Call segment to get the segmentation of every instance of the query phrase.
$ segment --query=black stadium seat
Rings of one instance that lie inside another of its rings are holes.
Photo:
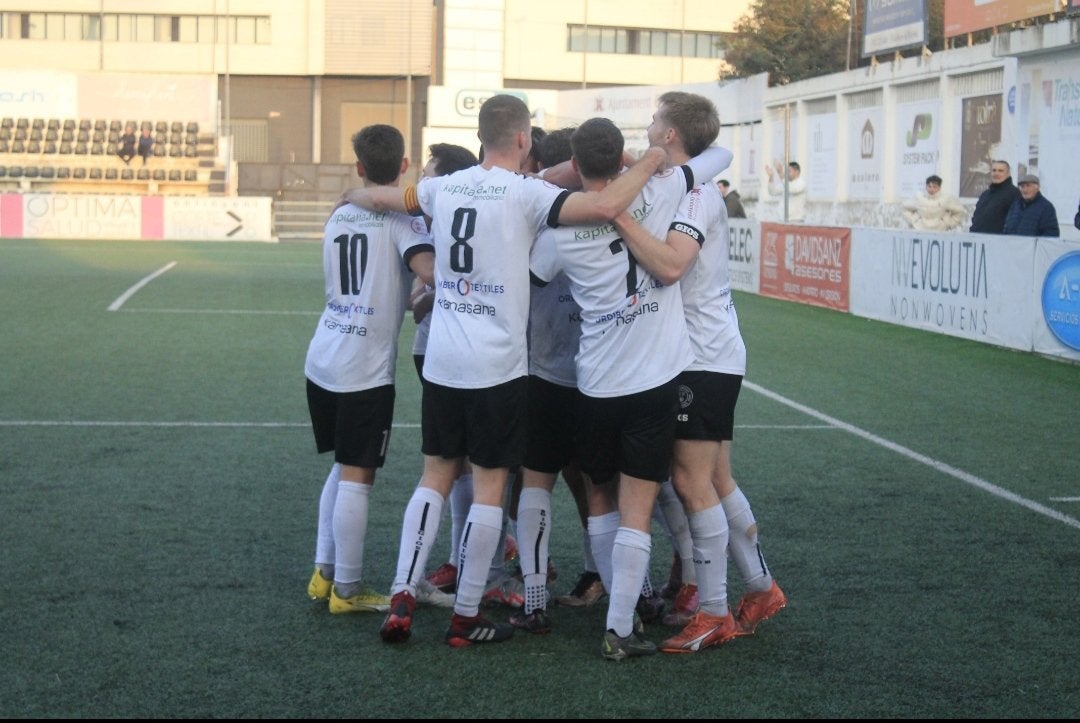
[[[198,180],[198,174],[197,170],[193,169],[188,169],[184,171],[184,180],[189,182],[193,182]]]
[[[87,169],[84,167],[77,167],[72,170],[72,178],[79,180],[87,178]]]
[[[133,180],[135,175],[134,171],[135,170],[129,167],[125,167],[121,173],[121,179],[126,181]]]
[[[198,134],[199,130],[198,122],[189,122],[186,127],[186,132],[189,134]]]
[[[56,168],[56,179],[67,179],[71,177],[71,169],[65,166]]]
[[[155,169],[152,174],[153,180],[158,181],[162,181],[166,180],[166,173],[164,169]]]
[[[49,166],[45,166],[40,169],[40,177],[44,179],[53,179],[56,175],[56,168]]]
[[[98,180],[102,179],[103,173],[101,167],[94,167],[89,169],[89,178],[92,180]]]
[[[23,168],[20,166],[9,166],[8,169],[8,176],[12,178],[21,178],[23,175]]]
[[[105,170],[104,176],[106,180],[117,180],[119,175],[117,167],[110,167]]]
[[[24,169],[24,177],[29,178],[35,178],[39,177],[39,168],[35,166],[29,166]]]
[[[137,172],[137,180],[143,181],[144,180],[150,180],[151,177],[150,170],[146,168],[139,168]]]
[[[173,182],[182,180],[182,173],[180,169],[170,169],[168,173],[168,180]]]
[[[184,124],[179,121],[175,121],[171,123],[170,128],[171,133],[176,134],[183,133],[184,129]]]

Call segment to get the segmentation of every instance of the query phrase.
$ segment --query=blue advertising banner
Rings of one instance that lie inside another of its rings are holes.
[[[925,0],[867,0],[865,11],[862,57],[866,57],[912,47],[920,47],[926,44],[928,39],[928,26]]]

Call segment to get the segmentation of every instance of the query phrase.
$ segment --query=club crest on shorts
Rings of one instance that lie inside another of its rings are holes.
[[[678,390],[680,408],[684,409],[690,406],[693,401],[693,392],[688,386],[680,384]]]

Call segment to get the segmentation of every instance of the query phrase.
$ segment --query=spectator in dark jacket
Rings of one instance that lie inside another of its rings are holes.
[[[1011,204],[1004,226],[1004,234],[1034,237],[1060,237],[1060,231],[1055,209],[1051,202],[1040,193],[1040,182],[1037,176],[1029,174],[1021,177],[1019,184],[1019,197]]]
[[[1076,215],[1074,219],[1074,224],[1077,229],[1080,229],[1080,209],[1079,207]]]
[[[729,218],[747,218],[746,213],[743,207],[738,191],[731,189],[729,181],[725,179],[721,179],[718,183],[719,189],[723,195]]]
[[[970,231],[978,233],[1002,234],[1006,217],[1014,200],[1019,197],[1019,191],[1012,181],[1010,173],[1010,166],[1006,161],[994,160],[991,164],[991,184],[980,196],[974,209]]]

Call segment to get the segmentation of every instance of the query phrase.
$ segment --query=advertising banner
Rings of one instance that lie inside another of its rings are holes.
[[[760,256],[760,226],[757,222],[744,219],[729,219],[729,249],[728,260],[730,284],[733,289],[759,294],[760,269],[758,260]]]
[[[962,99],[962,114],[960,168],[960,197],[977,198],[990,184],[990,165],[992,152],[1001,141],[1003,101],[1001,93],[966,98]]]
[[[807,159],[809,168],[803,167],[803,174],[807,176],[807,197],[831,200],[836,197],[837,185],[836,163],[838,142],[837,116],[834,112],[808,116],[808,122],[810,137],[810,149]]]
[[[866,0],[865,10],[862,57],[918,46],[926,45],[928,36],[926,6],[925,0]]]
[[[951,37],[1024,19],[1057,12],[1059,0],[950,0],[944,3],[944,36]]]
[[[882,160],[884,153],[884,110],[879,107],[849,110],[848,119],[848,197],[854,199],[868,199],[879,200],[881,196],[882,178]]]
[[[760,275],[759,290],[761,295],[844,311],[848,311],[851,239],[851,229],[843,228],[761,223]]]
[[[859,228],[852,231],[851,267],[856,270],[851,279],[851,314],[1025,351],[1032,349],[1032,285],[1026,271],[1033,264],[1034,240],[1025,237]]]
[[[1036,243],[1033,282],[1034,291],[1033,346],[1035,352],[1048,355],[1080,361],[1080,242],[1069,242],[1056,239],[1039,239]]]
[[[272,241],[272,199],[265,197],[175,197],[121,195],[11,193],[0,196],[0,237],[50,239]]]
[[[925,179],[932,174],[940,175],[939,129],[941,104],[938,99],[897,104],[896,158],[900,161],[897,177],[897,194],[904,199],[912,198],[925,189]],[[945,185],[951,186],[957,180],[951,179]]]

